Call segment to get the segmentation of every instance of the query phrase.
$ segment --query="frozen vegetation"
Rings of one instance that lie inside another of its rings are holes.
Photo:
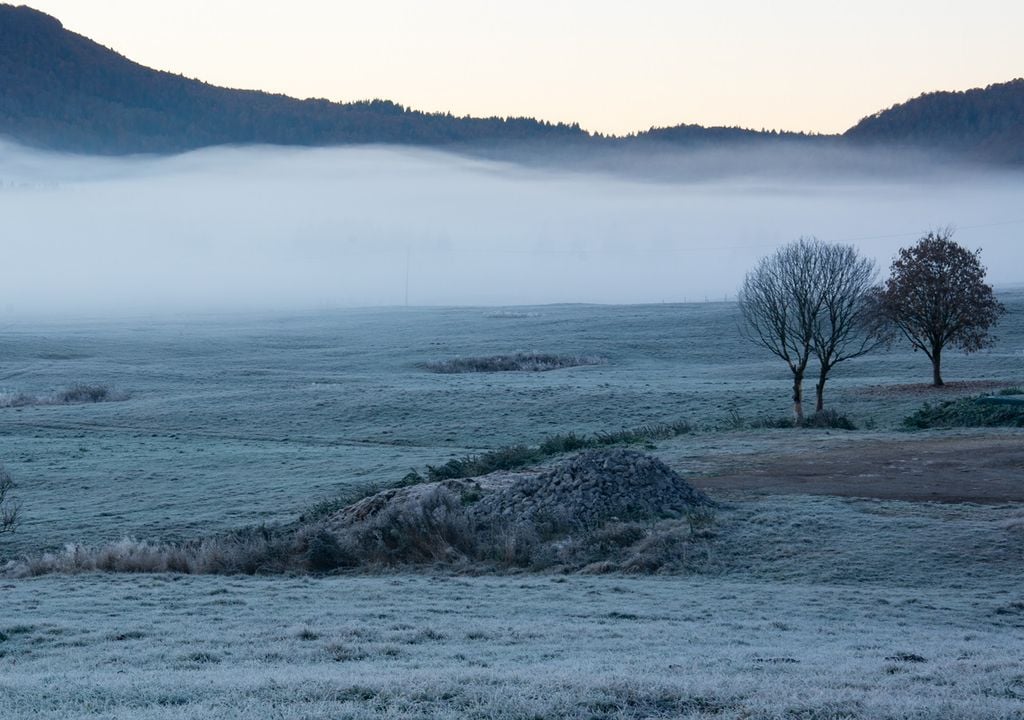
[[[14,479],[24,519],[17,533],[0,537],[0,557],[16,566],[27,556],[71,573],[0,577],[0,718],[658,718],[901,719],[1020,718],[1024,709],[1024,505],[914,502],[740,491],[710,492],[714,517],[669,518],[631,526],[627,517],[593,541],[619,564],[562,566],[379,565],[370,573],[199,576],[152,564],[166,544],[197,542],[249,528],[253,536],[287,525],[342,496],[385,485],[509,446],[553,452],[528,459],[534,469],[556,468],[577,449],[629,446],[660,459],[688,483],[786,451],[812,453],[903,441],[907,453],[876,472],[914,464],[914,438],[1017,438],[1018,428],[905,431],[903,421],[929,403],[984,394],[1013,399],[1024,378],[1024,294],[1002,293],[1009,310],[996,346],[976,356],[947,358],[948,389],[930,391],[928,362],[902,349],[853,361],[835,375],[829,404],[859,429],[774,427],[789,409],[786,369],[750,350],[736,334],[734,304],[523,308],[495,318],[478,309],[355,310],[297,315],[61,323],[14,323],[5,330],[0,394],[51,398],[77,380],[123,393],[122,402],[49,403],[0,406],[0,458]],[[568,357],[600,356],[606,363],[539,372],[429,374],[421,366],[437,358],[512,356],[538,346]],[[634,541],[663,538],[664,521],[689,533],[657,575],[627,573]],[[75,550],[78,545],[104,548],[134,573],[101,572],[117,562]]]

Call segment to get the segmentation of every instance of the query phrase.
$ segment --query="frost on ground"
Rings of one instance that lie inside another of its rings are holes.
[[[411,577],[288,579],[92,575],[42,578],[4,586],[6,608],[0,664],[0,717],[191,718],[801,718],[1019,718],[1024,710],[1022,615],[999,614],[1006,601],[1000,592],[970,588],[958,590],[758,583],[706,578],[481,578]]]
[[[1024,508],[780,496],[729,500],[722,508],[718,539],[705,575],[655,577],[532,575],[493,577],[403,575],[281,578],[89,574],[28,579],[0,584],[6,608],[0,630],[0,717],[179,718],[828,718],[1008,719],[1024,715]]]
[[[687,571],[669,576],[522,574],[430,577],[426,572],[374,576],[288,577],[78,574],[0,580],[0,718],[190,719],[199,718],[551,718],[1020,719],[1024,714],[1024,510],[1020,502],[1019,430],[895,432],[924,401],[1021,385],[1024,294],[1006,296],[1013,309],[992,352],[949,359],[949,374],[974,384],[940,391],[921,387],[921,359],[902,349],[861,359],[837,376],[828,399],[864,431],[741,429],[720,423],[724,418],[779,417],[789,408],[786,368],[752,353],[735,332],[734,304],[615,307],[556,306],[495,322],[477,310],[358,310],[298,317],[31,326],[5,332],[4,392],[42,398],[77,377],[130,391],[130,401],[0,407],[0,457],[15,479],[25,521],[2,545],[4,559],[58,549],[66,543],[104,544],[128,536],[159,543],[293,521],[310,506],[364,483],[393,482],[413,468],[560,434],[587,435],[686,419],[701,431],[650,440],[656,455],[718,503],[712,532]],[[543,347],[569,355],[600,354],[608,364],[548,372],[432,374],[418,366],[436,357],[486,357],[518,347]],[[950,504],[901,502],[938,497]],[[885,500],[835,498],[856,494]]]

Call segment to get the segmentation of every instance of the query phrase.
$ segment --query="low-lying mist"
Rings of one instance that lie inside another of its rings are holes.
[[[0,291],[0,313],[10,319],[22,316],[315,308],[360,305],[501,305],[567,302],[622,303],[720,300],[732,295],[755,259],[804,234],[854,244],[885,268],[896,250],[936,226],[957,226],[956,240],[971,248],[981,247],[993,284],[1023,281],[1024,174],[915,165],[910,170],[891,154],[876,173],[863,164],[838,172],[794,165],[783,153],[773,169],[761,153],[757,174],[694,174],[693,167],[715,168],[715,154],[660,156],[656,180],[633,173],[556,171],[429,151],[378,147],[318,149],[220,148],[171,157],[94,158],[57,155],[0,144],[0,209],[4,279]],[[722,157],[721,167],[737,167],[734,154]]]

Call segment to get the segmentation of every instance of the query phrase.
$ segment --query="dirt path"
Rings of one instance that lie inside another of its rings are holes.
[[[709,491],[735,491],[775,494],[813,494],[921,501],[991,503],[1024,502],[1024,433],[993,436],[916,438],[852,442],[827,448],[809,449],[799,453],[744,457],[741,464],[725,468],[708,476],[689,478],[694,485]]]

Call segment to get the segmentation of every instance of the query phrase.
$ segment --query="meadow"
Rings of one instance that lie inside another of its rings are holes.
[[[69,575],[0,579],[0,717],[181,718],[219,717],[798,718],[1016,718],[1024,712],[1024,504],[923,503],[732,490],[719,493],[715,536],[704,548],[698,573],[651,577],[539,574],[460,575],[442,568],[394,569],[374,575],[293,576]],[[0,459],[17,482],[25,519],[17,533],[0,538],[0,558],[123,539],[184,540],[244,526],[290,522],[313,505],[359,486],[394,483],[411,470],[514,443],[535,444],[556,433],[588,434],[686,420],[694,432],[649,442],[645,448],[694,481],[768,457],[904,439],[912,458],[914,438],[1019,437],[1020,429],[905,431],[901,421],[923,404],[1024,383],[1024,291],[1004,291],[1007,314],[994,347],[976,355],[946,357],[947,390],[930,390],[927,358],[899,347],[840,365],[825,394],[829,404],[855,423],[857,430],[771,428],[758,420],[784,418],[790,409],[786,366],[741,339],[734,303],[629,306],[553,305],[524,308],[407,308],[326,310],[304,314],[169,316],[124,320],[12,321],[3,328],[0,373]],[[428,364],[519,352],[601,360],[545,372],[437,373]],[[3,397],[54,398],[78,384],[110,387],[112,402],[3,404]],[[1024,465],[1006,467],[1024,483]]]

